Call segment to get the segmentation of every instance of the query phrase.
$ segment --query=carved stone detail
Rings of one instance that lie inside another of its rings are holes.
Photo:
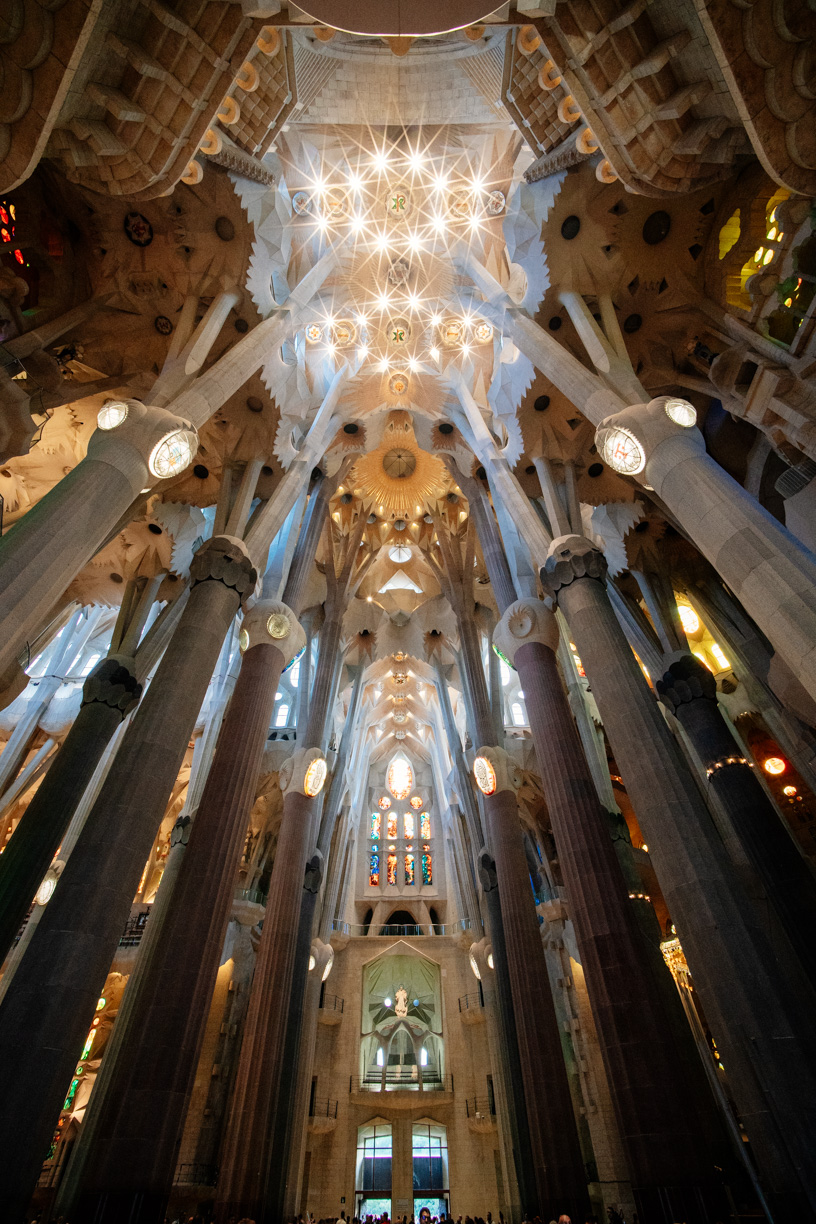
[[[493,641],[504,656],[514,663],[516,651],[522,646],[531,643],[541,643],[555,652],[558,642],[558,630],[554,614],[542,601],[528,598],[516,601],[505,610],[493,633]]]
[[[562,587],[570,585],[577,578],[588,577],[603,582],[606,574],[607,564],[604,554],[585,537],[574,535],[558,537],[553,541],[545,564],[540,571],[540,579],[545,592],[555,598]]]
[[[190,566],[191,582],[192,588],[204,581],[218,581],[238,592],[242,601],[252,595],[257,582],[257,572],[242,541],[230,536],[219,536],[206,541],[197,551]]]
[[[703,664],[691,655],[683,654],[670,663],[662,678],[656,681],[656,687],[662,703],[673,712],[680,706],[696,700],[708,700],[716,703],[716,683],[714,677]]]
[[[83,687],[82,707],[93,703],[100,703],[119,710],[123,718],[137,705],[142,692],[142,686],[138,681],[132,671],[134,664],[132,659],[126,656],[112,654],[103,659],[91,672],[87,678]]]

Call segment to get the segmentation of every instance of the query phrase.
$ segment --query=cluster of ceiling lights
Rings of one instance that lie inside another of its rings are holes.
[[[446,310],[446,303],[431,293],[425,298],[411,283],[421,257],[448,253],[448,244],[477,236],[485,224],[502,216],[506,205],[504,192],[488,182],[483,174],[442,167],[442,159],[418,148],[400,152],[382,147],[370,155],[361,153],[357,166],[328,177],[318,174],[309,187],[294,192],[291,205],[296,216],[333,239],[346,235],[354,239],[355,251],[376,261],[374,280],[381,287],[344,318],[328,314],[305,327],[306,343],[323,347],[328,353],[355,349],[358,361],[371,361],[389,380],[390,393],[401,396],[408,388],[410,376],[428,365],[439,368],[445,349],[468,355],[473,348],[493,343],[493,325],[467,312]]]

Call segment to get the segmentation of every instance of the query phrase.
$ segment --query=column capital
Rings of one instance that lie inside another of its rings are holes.
[[[486,797],[505,791],[516,792],[521,784],[521,772],[512,757],[502,748],[487,744],[477,751],[473,765],[473,772],[477,785]]]
[[[257,571],[252,563],[246,546],[242,540],[232,536],[220,535],[204,542],[194,555],[190,568],[191,588],[207,581],[217,581],[238,592],[242,605],[254,592],[257,581]]]
[[[599,454],[607,465],[620,474],[636,476],[644,471],[660,446],[666,442],[682,437],[694,451],[705,453],[705,444],[701,433],[696,427],[697,411],[688,401],[676,396],[660,396],[644,404],[632,405],[604,419],[596,429],[596,443]],[[645,480],[650,477],[646,471]]]
[[[517,601],[507,607],[496,626],[492,636],[495,647],[513,666],[516,653],[520,647],[533,643],[540,643],[554,652],[557,648],[559,635],[554,613],[544,602],[536,598],[528,597]]]
[[[110,654],[96,665],[87,678],[83,686],[81,707],[98,702],[120,712],[123,719],[136,705],[142,693],[142,686],[134,675],[135,667],[134,660],[127,655]]]
[[[694,656],[686,652],[678,652],[670,658],[662,679],[657,679],[656,688],[661,701],[673,714],[682,706],[697,700],[707,700],[716,704],[716,681],[711,672]]]
[[[286,796],[289,792],[314,797],[321,791],[327,775],[327,763],[324,755],[317,746],[298,750],[285,762],[280,771],[279,782],[281,792]]]
[[[97,415],[97,427],[89,441],[87,457],[107,463],[123,472],[134,484],[134,492],[138,492],[150,477],[157,480],[177,475],[190,465],[198,447],[198,434],[191,422],[161,407],[147,405],[136,399],[127,398],[106,401]]]
[[[258,600],[244,617],[239,642],[241,653],[245,654],[254,647],[262,645],[276,647],[284,657],[283,669],[287,668],[305,649],[307,637],[292,608],[280,600]]]
[[[566,535],[555,539],[550,546],[546,561],[540,572],[540,578],[545,592],[555,599],[560,589],[571,584],[577,578],[589,577],[604,583],[607,567],[606,558],[601,550],[585,537],[576,535]]]

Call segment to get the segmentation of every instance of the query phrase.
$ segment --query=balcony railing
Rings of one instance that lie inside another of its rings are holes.
[[[474,1097],[466,1099],[465,1103],[466,1113],[467,1117],[479,1120],[490,1117],[495,1117],[496,1113],[495,1102],[489,1098],[480,1098]]]
[[[404,936],[414,937],[428,935],[454,935],[471,928],[470,919],[464,918],[451,923],[426,925],[412,924],[401,925],[387,924],[372,927],[372,924],[352,924],[335,920],[332,924],[332,931],[352,937],[369,936],[381,936],[385,937]]]
[[[216,1186],[218,1178],[218,1166],[201,1163],[182,1163],[177,1167],[174,1179],[174,1185],[197,1185]]]
[[[344,999],[334,995],[324,994],[319,1005],[320,1009],[327,1011],[333,1011],[342,1014],[344,1011]]]
[[[310,1103],[309,1113],[309,1117],[316,1118],[325,1118],[336,1119],[338,1110],[338,1100],[315,1100]]]
[[[143,936],[150,911],[148,911],[131,916],[128,920],[119,941],[119,947],[130,947],[139,945]]]
[[[478,993],[474,993],[458,997],[458,1002],[459,1012],[478,1011],[484,1009],[484,1002],[482,996]]]
[[[454,1080],[452,1074],[441,1076],[431,1068],[422,1068],[422,1081],[420,1085],[418,1072],[414,1079],[414,1068],[404,1066],[386,1069],[384,1078],[381,1068],[374,1068],[364,1077],[351,1076],[349,1082],[349,1092],[414,1091],[454,1093]],[[383,1077],[385,1086],[383,1090]]]

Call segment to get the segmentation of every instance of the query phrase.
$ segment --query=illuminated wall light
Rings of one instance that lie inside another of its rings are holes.
[[[364,360],[368,356],[369,352],[368,348],[365,346],[361,346],[357,351],[357,355],[360,360]]]
[[[772,776],[778,776],[784,773],[787,767],[786,762],[780,757],[772,756],[765,759],[763,763],[763,767],[768,774]]]
[[[431,324],[434,326],[439,326],[442,321],[442,317],[439,313],[434,313],[431,318]]]
[[[700,628],[700,621],[694,609],[685,604],[678,604],[678,611],[684,631],[689,634],[694,634],[698,632]]]
[[[432,347],[429,352],[431,359],[435,361],[439,359],[440,354],[438,348]]]
[[[722,669],[726,670],[730,668],[730,662],[720,647],[717,643],[712,643],[711,648],[711,652],[714,657]]]
[[[796,796],[798,792],[796,787],[791,785],[786,785],[783,789],[784,795],[788,797],[792,797]]]

